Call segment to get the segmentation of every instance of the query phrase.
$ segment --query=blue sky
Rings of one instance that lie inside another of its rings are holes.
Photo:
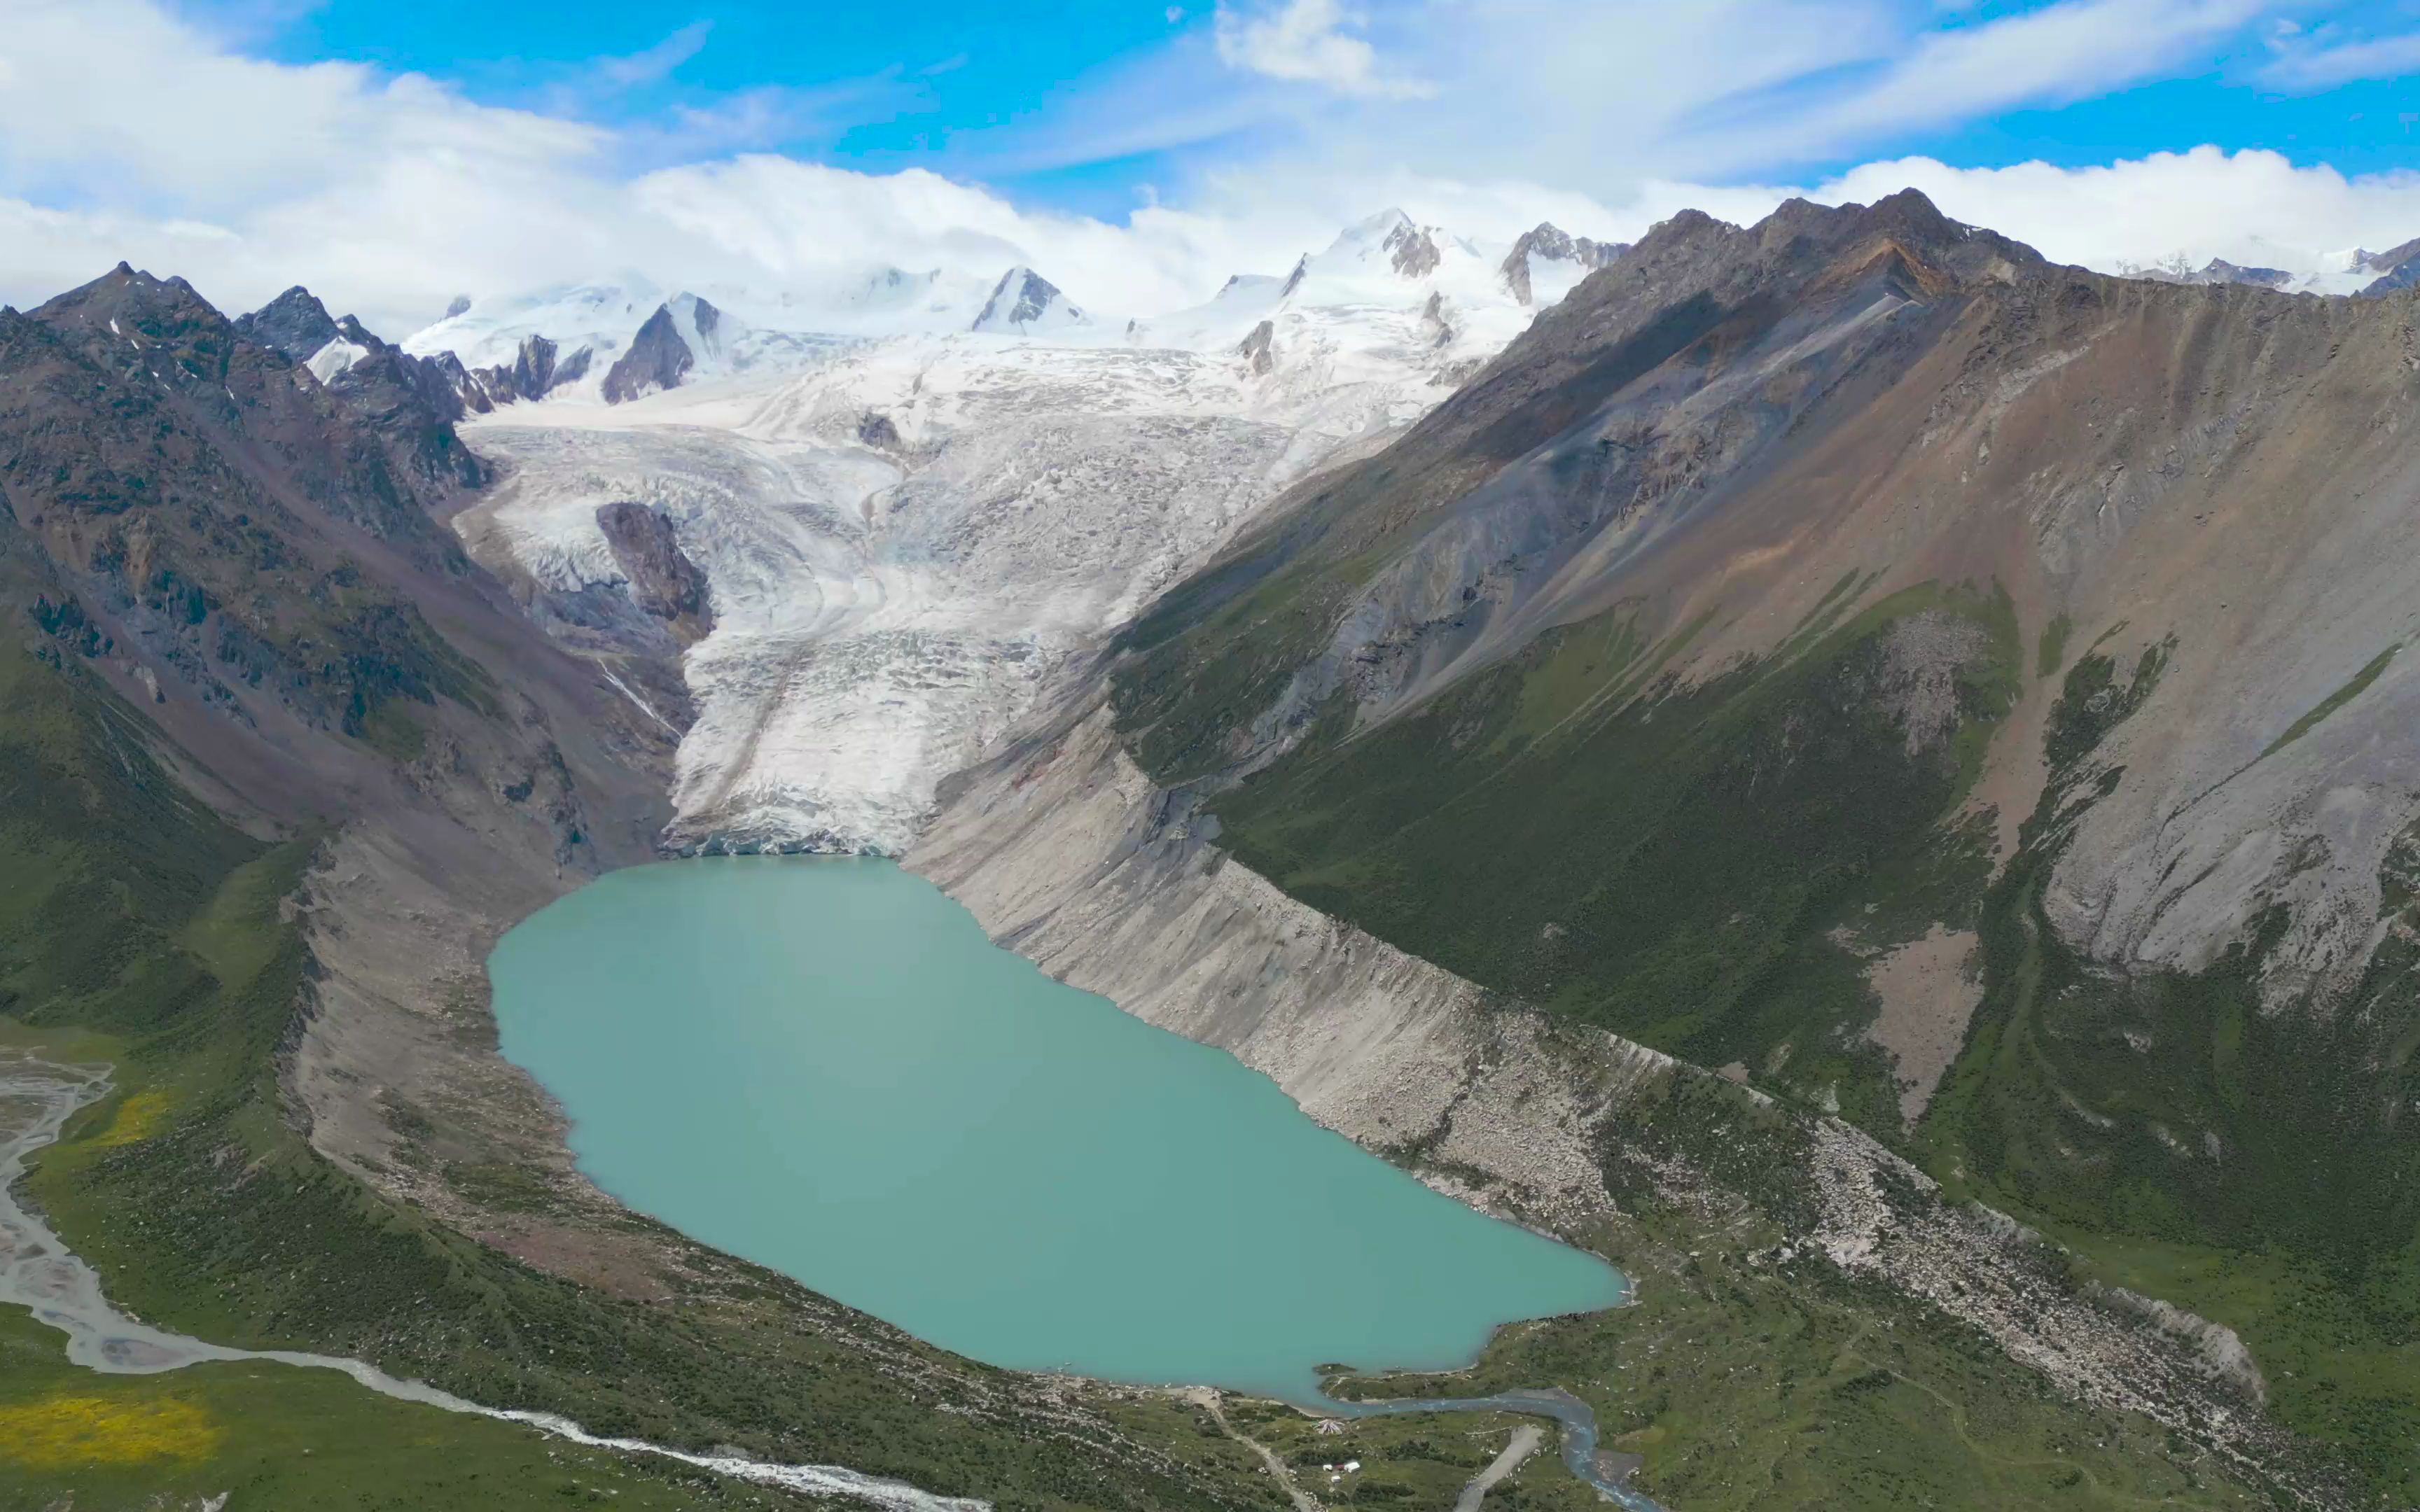
[[[643,131],[721,110],[749,124],[712,145],[765,148],[878,172],[917,164],[977,177],[1028,201],[1111,215],[1210,166],[1250,160],[1317,136],[1280,100],[1253,109],[1251,82],[1217,64],[1218,6],[1142,0],[1068,0],[1047,8],[932,0],[912,7],[701,0],[684,9],[624,0],[196,0],[186,8],[256,54],[293,63],[346,58],[445,80],[484,103],[528,106]],[[1788,129],[1791,108],[1890,69],[1892,52],[1794,80],[1752,100],[1778,123],[1764,152],[1727,158],[1702,178],[1718,183],[1827,175],[1875,158],[1923,155],[1975,168],[2038,160],[2068,167],[2205,145],[2271,149],[2354,175],[2393,171],[2420,162],[2420,93],[2409,76],[2288,78],[2281,57],[2420,35],[2420,5],[2405,0],[2346,4],[2140,4],[2143,15],[2213,12],[2177,51],[2133,77],[2044,88],[2032,100],[1796,147]],[[1899,7],[1901,40],[1977,35],[2031,13],[2081,8],[2058,0],[1913,0]],[[1343,13],[1349,33],[1419,52],[1418,31],[1450,4],[1377,0]],[[1138,147],[1093,116],[1123,115],[1135,127],[1171,118]],[[1716,96],[1702,110],[1717,117],[1744,103]],[[1607,59],[1608,90],[1622,88],[1619,61]],[[698,141],[675,130],[669,150]],[[1505,171],[1525,174],[1516,148]]]
[[[367,0],[264,6],[245,0],[187,8],[240,34],[253,52],[291,63],[348,58],[442,78],[485,103],[571,109],[587,118],[640,126],[776,90],[787,110],[743,143],[879,172],[917,164],[944,169],[992,166],[993,146],[1100,80],[1120,74],[1210,23],[1212,11],[1170,20],[1167,5],[1077,0],[1046,8],[950,3],[903,6],[705,2],[685,9],[622,0],[528,0],[502,7],[485,0],[427,0],[404,6]],[[1137,186],[1167,177],[1179,155],[1156,150],[1036,166],[1020,162],[984,176],[1032,198],[1110,214],[1133,203]]]

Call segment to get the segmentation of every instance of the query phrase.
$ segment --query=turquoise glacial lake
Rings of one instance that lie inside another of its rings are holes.
[[[507,934],[489,961],[504,1053],[548,1087],[574,1120],[570,1145],[591,1180],[629,1206],[947,1349],[1003,1366],[1072,1371],[1127,1382],[1211,1384],[1311,1402],[1318,1365],[1442,1369],[1469,1363],[1502,1322],[1618,1304],[1624,1279],[1599,1258],[1470,1211],[1310,1120],[1272,1082],[1223,1054],[1140,1022],[993,945],[963,907],[890,861],[764,856],[671,862],[616,872],[551,905]]]

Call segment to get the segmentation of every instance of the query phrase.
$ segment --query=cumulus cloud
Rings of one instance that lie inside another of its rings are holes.
[[[2361,246],[2379,251],[2420,236],[2420,172],[2409,170],[2350,177],[2326,165],[2299,165],[2275,151],[2202,148],[2072,169],[2034,162],[1995,169],[1957,168],[1922,157],[1869,163],[1816,187],[1817,198],[1867,201],[1906,186],[1918,187],[1953,218],[1993,227],[2032,244],[2052,259],[2108,270],[2147,265],[2179,255],[2196,264],[2215,255],[2242,264],[2309,270],[2327,255]]]
[[[362,65],[333,62],[296,67],[245,58],[149,0],[20,0],[6,8],[7,27],[0,39],[0,177],[12,191],[54,203],[93,202],[212,214],[256,205],[340,181],[355,163],[414,156],[506,175],[559,168],[608,147],[609,134],[570,119],[477,105],[421,75],[384,77]]]

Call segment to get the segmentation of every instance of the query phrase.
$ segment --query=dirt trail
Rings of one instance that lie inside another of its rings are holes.
[[[1296,1512],[1325,1512],[1323,1504],[1300,1487],[1285,1461],[1268,1447],[1234,1427],[1223,1412],[1222,1395],[1215,1389],[1200,1388],[1189,1394],[1212,1414],[1225,1434],[1255,1452],[1287,1493]]]
[[[1506,1448],[1495,1460],[1466,1485],[1456,1501],[1453,1512],[1477,1512],[1487,1491],[1511,1475],[1543,1443],[1544,1435],[1542,1427],[1532,1424],[1522,1426],[1514,1431]]]

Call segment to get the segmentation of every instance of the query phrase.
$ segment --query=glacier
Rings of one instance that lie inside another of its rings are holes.
[[[1493,250],[1389,212],[1352,227],[1284,277],[1239,276],[1202,306],[1156,317],[1038,322],[1020,334],[971,330],[965,303],[925,296],[981,281],[904,276],[866,286],[905,289],[894,329],[866,333],[867,304],[820,310],[746,291],[718,290],[719,341],[679,386],[609,405],[595,378],[464,422],[465,439],[500,468],[500,481],[455,523],[475,557],[551,594],[625,587],[597,510],[628,500],[657,509],[710,585],[712,629],[679,655],[695,717],[681,738],[667,849],[903,852],[932,810],[939,782],[1015,725],[1054,671],[1102,640],[1295,482],[1398,434],[1491,358],[1536,314],[1513,295]],[[636,279],[472,305],[407,341],[407,350],[489,363],[527,334],[619,351],[658,304],[692,301]],[[1537,282],[1557,295],[1578,282],[1575,271]]]

